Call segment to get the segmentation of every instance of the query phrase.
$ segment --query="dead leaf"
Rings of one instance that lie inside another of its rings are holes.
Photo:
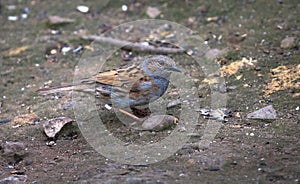
[[[211,78],[206,78],[202,80],[203,83],[214,84],[219,83],[219,78],[215,77],[209,77]]]
[[[293,95],[294,99],[296,97],[300,97],[300,93],[296,93],[294,94]]]
[[[13,121],[14,125],[17,125],[34,124],[34,121],[38,118],[36,114],[35,113],[31,113],[29,114],[24,114],[14,117]]]
[[[238,60],[229,64],[230,65],[222,66],[221,71],[223,76],[225,75],[229,75],[229,76],[237,73],[239,70],[240,69],[246,66],[255,66],[257,62],[257,60],[251,58],[247,59],[248,58],[242,58],[242,60]]]
[[[300,80],[299,82],[300,76],[300,65],[296,66],[280,66],[271,70],[273,79],[272,80],[270,83],[268,83],[264,92],[267,95],[269,95],[277,91],[288,89],[300,89]]]
[[[236,76],[236,79],[239,80],[243,77],[243,75],[240,75]]]
[[[27,46],[22,46],[8,51],[6,55],[7,56],[11,57],[12,56],[19,55],[21,53],[25,51],[30,47],[26,45]]]

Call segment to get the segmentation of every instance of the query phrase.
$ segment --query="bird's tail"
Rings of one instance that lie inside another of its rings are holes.
[[[92,87],[91,86],[86,84],[76,84],[78,85],[74,84],[76,85],[67,85],[55,87],[46,88],[42,88],[37,91],[40,95],[45,95],[59,92],[64,91],[72,91],[70,90],[79,91],[83,91],[87,90]]]

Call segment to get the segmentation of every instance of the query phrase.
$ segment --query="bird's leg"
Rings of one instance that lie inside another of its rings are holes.
[[[135,115],[128,112],[120,108],[118,108],[118,111],[136,120],[140,122],[142,122],[146,119],[144,118],[140,118],[136,116]],[[113,109],[112,108],[110,105],[106,104],[105,103],[105,108],[109,110]]]
[[[124,110],[120,108],[118,109],[119,111],[120,112],[136,120],[140,122],[142,122],[146,119],[144,118],[140,118]]]

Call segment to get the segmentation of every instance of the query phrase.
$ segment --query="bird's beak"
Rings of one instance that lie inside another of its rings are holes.
[[[181,71],[178,67],[174,66],[173,66],[172,65],[171,70],[177,72],[181,72]]]

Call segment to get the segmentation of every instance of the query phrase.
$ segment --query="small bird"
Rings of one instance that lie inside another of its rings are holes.
[[[101,103],[111,105],[116,108],[121,112],[130,116],[135,119],[140,120],[139,118],[123,110],[122,108],[140,106],[148,104],[154,101],[163,95],[168,88],[170,75],[173,71],[180,72],[180,69],[176,67],[174,60],[167,56],[161,55],[154,55],[133,60],[130,64],[117,69],[101,72],[87,79],[82,80],[79,84],[61,86],[57,87],[38,89],[39,94],[47,94],[70,90],[94,93]]]

